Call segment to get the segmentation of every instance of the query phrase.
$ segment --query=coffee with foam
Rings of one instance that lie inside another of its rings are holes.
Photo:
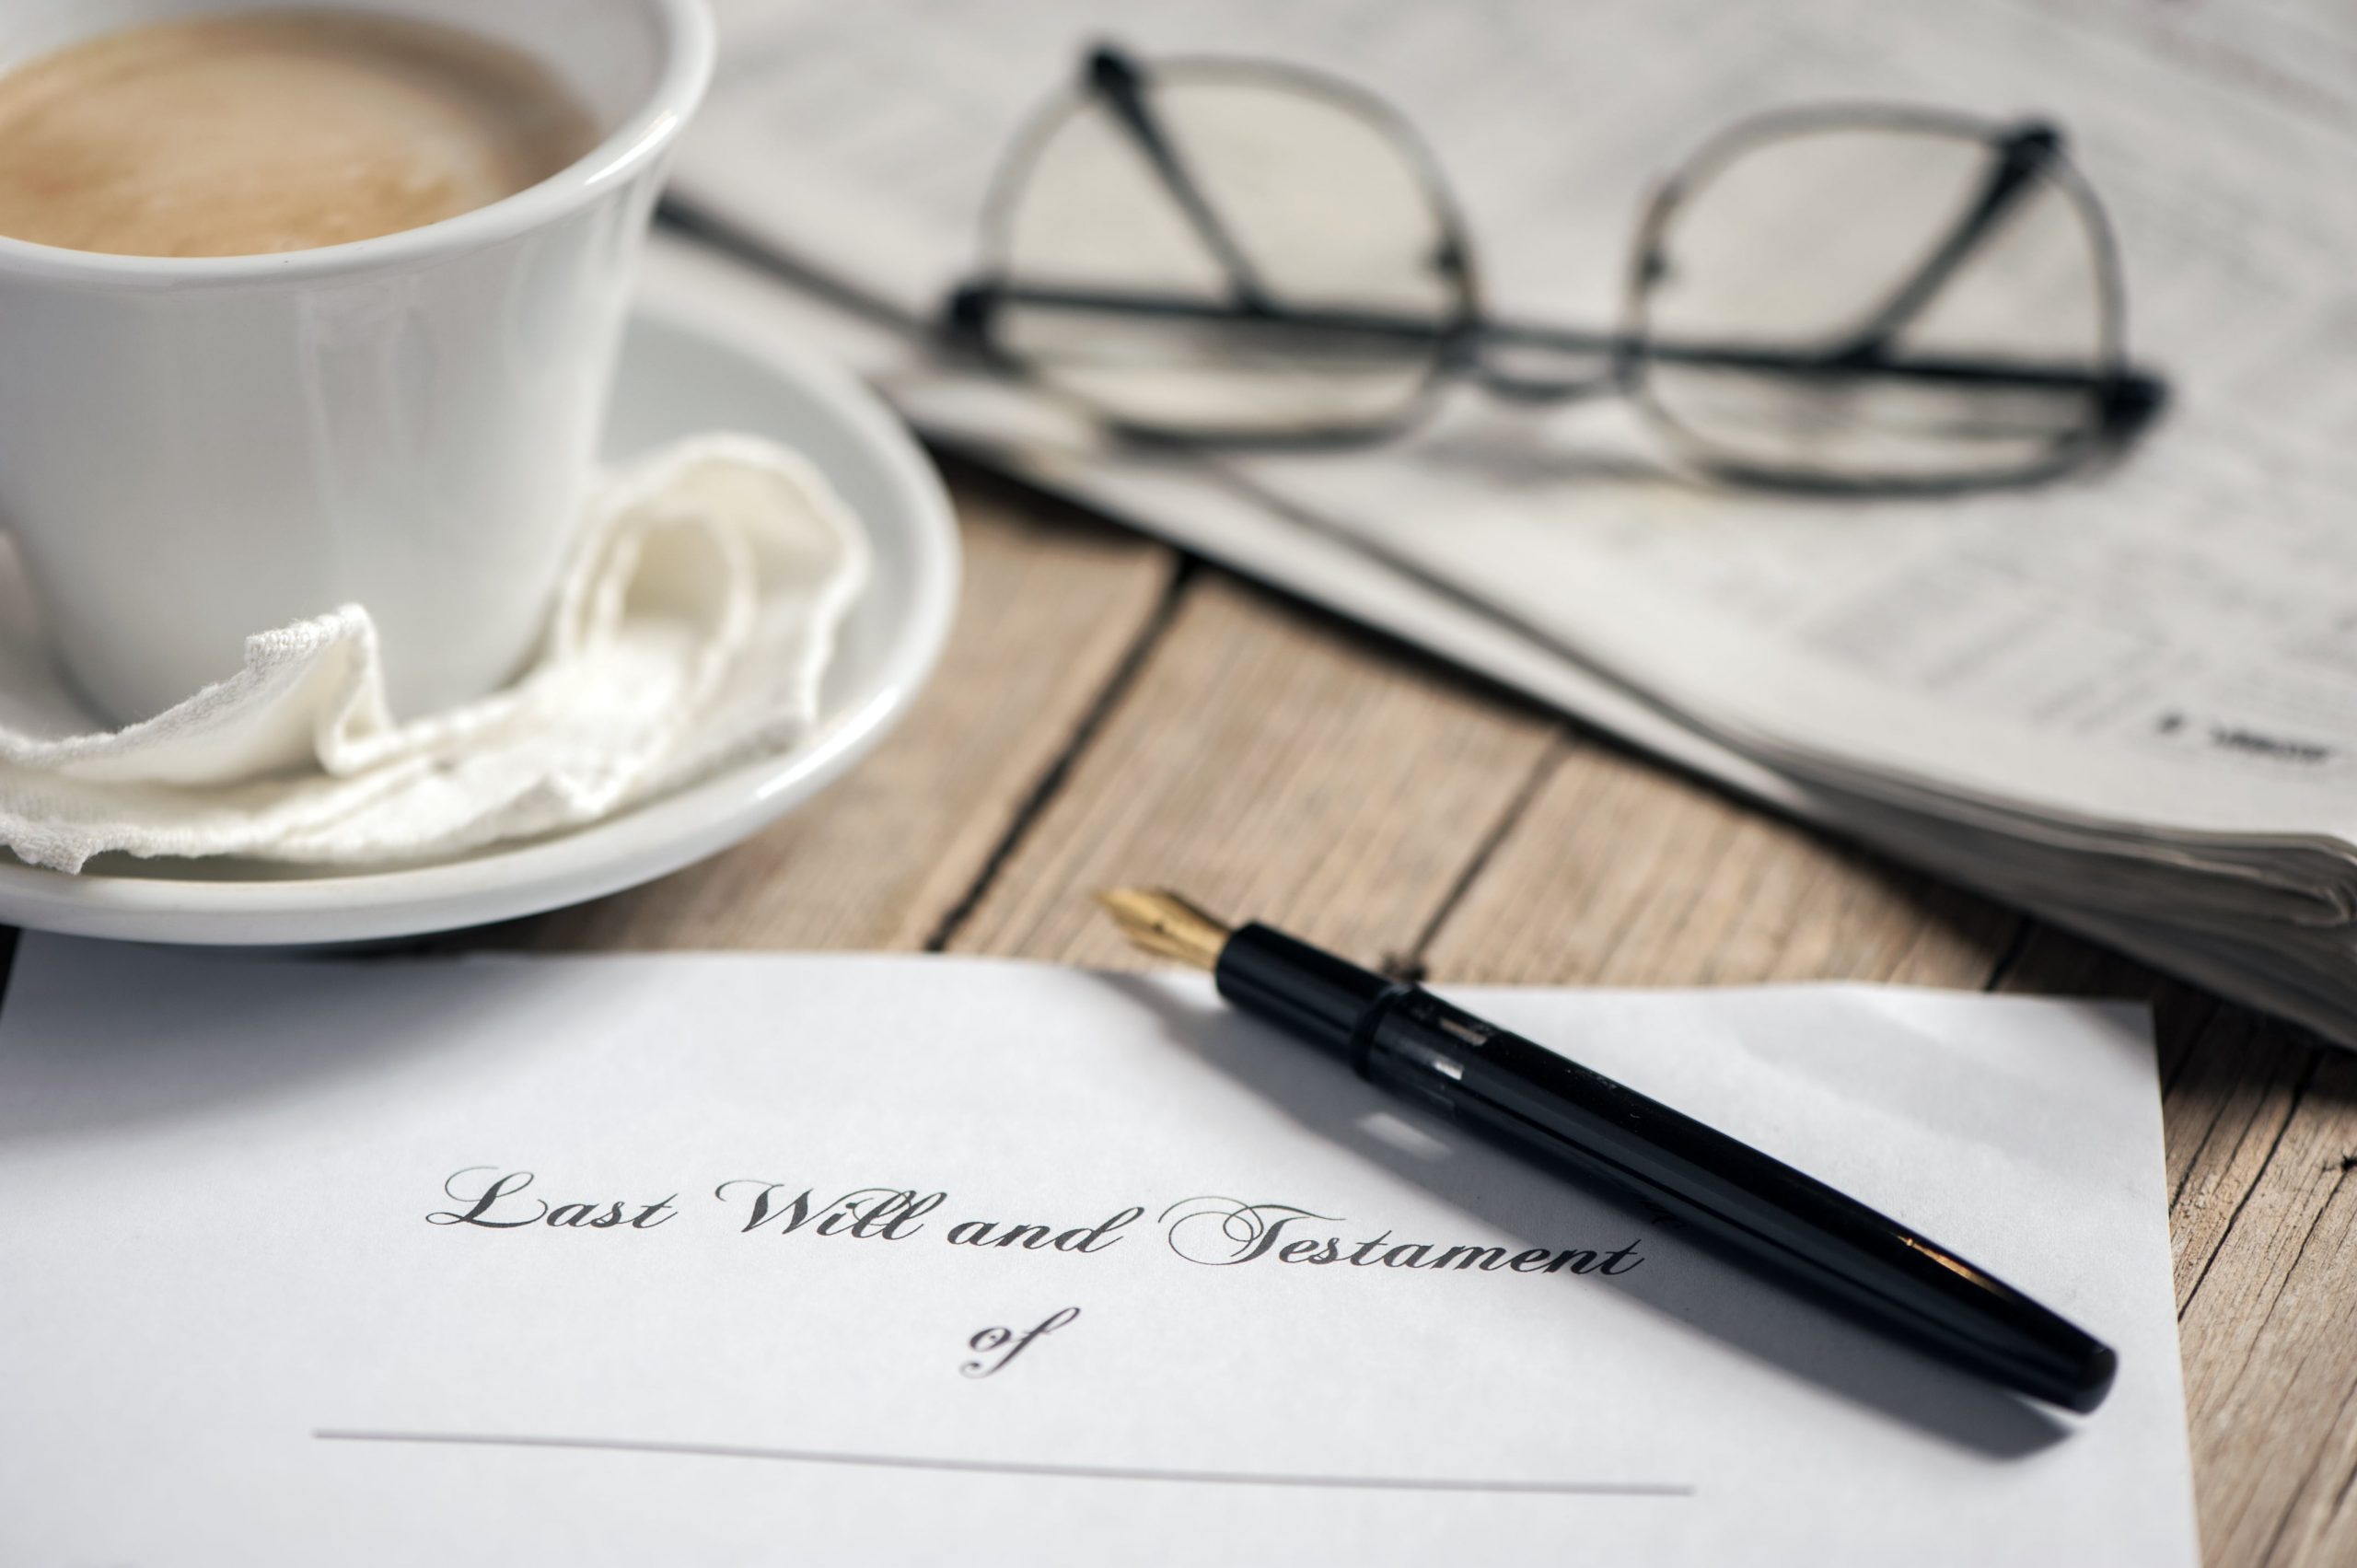
[[[394,16],[349,11],[301,10],[233,14],[155,23],[79,43],[0,75],[0,235],[75,250],[148,256],[200,257],[281,252],[354,241],[433,223],[513,195],[565,168],[596,144],[597,127],[552,74],[526,55],[470,33]]]

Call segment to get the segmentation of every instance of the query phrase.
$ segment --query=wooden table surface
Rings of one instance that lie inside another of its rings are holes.
[[[935,681],[900,732],[830,794],[752,842],[649,887],[500,930],[492,940],[540,948],[903,948],[1135,966],[1086,897],[1109,882],[1166,882],[1387,966],[1456,981],[1681,985],[1832,979],[2149,999],[2158,1017],[2177,1295],[2202,1544],[2211,1565],[2357,1564],[2357,1059],[2011,912],[1760,811],[1532,704],[1155,544],[981,475],[954,477],[968,555],[962,618]]]

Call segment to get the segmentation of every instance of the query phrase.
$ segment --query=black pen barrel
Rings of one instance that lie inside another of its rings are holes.
[[[1954,1364],[2034,1397],[2082,1412],[2093,1411],[2107,1394],[2117,1366],[2114,1352],[2068,1320],[1948,1249],[1782,1161],[1523,1038],[1494,1028],[1425,991],[1387,995],[1361,1034],[1362,1071],[1375,1083],[1433,1106],[1458,1121],[1553,1165],[1583,1172],[1658,1206],[1760,1267],[1778,1272],[1836,1307]]]
[[[1541,1046],[1489,1024],[1419,988],[1387,980],[1265,926],[1245,925],[1230,936],[1213,974],[1228,1000],[1343,1059],[1376,1085],[1425,1106],[1557,1171],[1615,1188],[1682,1220],[1712,1241],[1854,1318],[2009,1388],[2084,1413],[2102,1402],[2117,1371],[2115,1353],[2072,1323],[1957,1255],[1786,1164]]]

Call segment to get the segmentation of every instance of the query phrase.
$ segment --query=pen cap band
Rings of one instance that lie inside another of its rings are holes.
[[[1266,926],[1255,923],[1237,928],[1225,942],[1213,971],[1218,991],[1231,1004],[1356,1066],[1353,1045],[1360,1022],[1369,1007],[1398,985],[1386,978]]]

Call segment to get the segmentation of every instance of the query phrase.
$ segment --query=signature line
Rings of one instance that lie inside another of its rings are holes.
[[[1293,1488],[1448,1493],[1659,1497],[1690,1497],[1693,1486],[1671,1483],[1320,1475],[1114,1467],[832,1452],[713,1444],[587,1437],[338,1429],[318,1429],[311,1435],[326,1441],[633,1452],[783,1461],[841,1466],[1092,1480]]]

